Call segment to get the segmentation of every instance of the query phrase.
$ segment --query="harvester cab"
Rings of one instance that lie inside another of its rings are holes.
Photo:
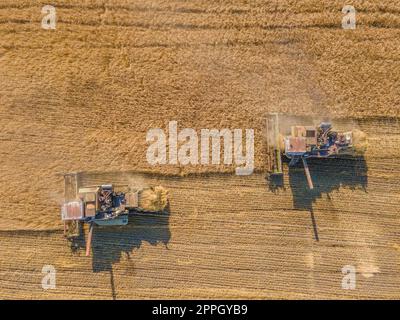
[[[79,237],[81,230],[80,225],[84,223],[90,224],[88,238],[86,242],[86,256],[90,255],[91,242],[94,225],[105,226],[120,226],[128,224],[130,215],[138,214],[159,213],[165,212],[168,201],[168,192],[161,186],[138,189],[132,189],[128,186],[118,186],[119,191],[115,186],[108,184],[96,186],[79,187],[79,174],[64,174],[65,188],[65,201],[61,208],[61,217],[64,224],[64,235],[69,238]]]
[[[282,155],[290,160],[289,167],[295,165],[301,160],[303,164],[309,188],[314,188],[307,162],[307,158],[322,158],[348,156],[356,156],[364,153],[367,145],[365,133],[359,130],[354,128],[350,131],[334,131],[331,122],[321,122],[317,125],[304,125],[299,121],[297,124],[293,117],[286,117],[290,121],[285,121],[285,118],[276,113],[267,116],[267,141],[269,150],[270,162],[270,173],[273,175],[282,175]]]

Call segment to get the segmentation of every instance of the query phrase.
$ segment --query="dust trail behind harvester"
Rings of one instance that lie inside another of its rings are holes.
[[[333,118],[328,111],[328,105],[331,104],[331,100],[321,88],[317,80],[315,62],[312,57],[305,52],[300,44],[295,41],[292,41],[285,45],[285,50],[297,61],[296,68],[291,76],[295,80],[301,80],[299,85],[298,81],[293,81],[293,86],[296,85],[295,90],[288,90],[281,97],[281,101],[291,101],[291,104],[288,105],[285,112],[279,111],[279,136],[276,138],[276,132],[269,129],[265,131],[265,141],[267,141],[268,148],[274,147],[278,147],[283,151],[284,145],[283,137],[291,134],[291,127],[300,125],[303,126],[317,126],[322,122],[328,122]],[[309,108],[304,108],[298,103],[305,100],[297,99],[300,97],[306,97],[306,102],[309,103]]]
[[[128,175],[127,179],[128,183],[128,187],[131,189],[141,189],[149,187],[149,185],[146,181],[145,177],[143,175],[139,174],[134,174],[136,175]]]

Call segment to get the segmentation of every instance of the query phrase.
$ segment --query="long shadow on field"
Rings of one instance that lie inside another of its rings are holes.
[[[289,168],[289,186],[293,195],[293,205],[294,209],[310,211],[311,221],[313,226],[315,238],[318,242],[319,238],[317,224],[314,214],[313,207],[313,203],[325,193],[328,197],[327,207],[334,205],[329,198],[329,194],[333,191],[338,190],[342,187],[346,187],[353,190],[360,189],[366,192],[368,184],[368,176],[367,174],[368,168],[364,157],[358,157],[354,158],[338,158],[312,159],[308,160],[309,167],[314,186],[313,190],[309,189],[301,161],[298,166]],[[275,184],[270,179],[270,190],[274,191],[278,188],[284,188],[283,182],[278,182],[281,184]]]
[[[115,227],[98,227],[94,230],[92,242],[92,267],[94,272],[109,271],[114,263],[119,262],[123,252],[129,260],[133,249],[139,249],[143,242],[147,242],[153,245],[161,243],[167,246],[171,235],[169,228],[169,213],[163,213],[161,214],[143,214],[130,217],[128,225]]]
[[[135,215],[129,217],[129,223],[125,226],[94,226],[92,241],[92,268],[93,272],[102,272],[106,271],[110,272],[110,277],[112,293],[113,298],[116,298],[114,283],[114,278],[112,268],[113,264],[119,262],[124,253],[126,258],[134,263],[134,255],[133,251],[140,248],[144,241],[152,245],[163,244],[166,248],[171,236],[169,225],[170,210],[169,203],[166,209],[163,213],[143,213]],[[85,248],[85,240],[83,235],[71,243],[71,248],[74,252],[80,248]]]

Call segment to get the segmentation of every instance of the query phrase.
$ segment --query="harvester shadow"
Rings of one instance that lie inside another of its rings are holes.
[[[332,201],[329,196],[331,192],[338,190],[342,187],[350,188],[352,190],[360,190],[367,191],[368,181],[368,176],[367,174],[368,168],[364,157],[357,157],[353,158],[336,158],[314,159],[309,159],[308,163],[314,187],[314,189],[310,190],[306,179],[303,166],[301,162],[297,165],[293,167],[289,167],[288,174],[289,186],[293,196],[293,206],[295,210],[309,211],[311,216],[311,221],[313,228],[315,240],[319,241],[319,237],[316,218],[314,214],[313,205],[317,199],[321,198],[324,193],[328,196],[328,201]],[[269,189],[275,193],[277,188],[285,189],[283,184],[275,185],[271,179]]]
[[[279,190],[285,190],[284,179],[283,174],[272,174],[266,176],[266,180],[268,183],[268,189],[274,193],[278,193]]]
[[[93,234],[92,245],[92,268],[94,272],[110,271],[113,264],[119,262],[123,253],[130,259],[132,251],[140,248],[144,241],[152,245],[162,244],[167,248],[171,235],[169,227],[169,209],[162,213],[146,213],[130,216],[128,225],[115,227],[96,227]]]
[[[171,236],[169,225],[170,209],[168,204],[166,209],[160,213],[139,213],[129,217],[129,223],[124,226],[94,226],[92,241],[92,271],[97,273],[107,271],[110,273],[111,286],[113,299],[116,299],[113,270],[113,264],[118,263],[124,253],[129,261],[133,250],[139,249],[144,242],[154,245],[163,244],[166,248],[170,240]],[[85,248],[86,244],[85,239],[82,232],[80,237],[76,238],[71,244],[71,250],[76,252]]]

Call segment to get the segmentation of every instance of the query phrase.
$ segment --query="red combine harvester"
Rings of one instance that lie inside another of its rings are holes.
[[[79,187],[79,173],[64,174],[65,188],[65,201],[61,209],[61,217],[64,223],[64,235],[70,239],[76,237],[80,236],[81,231],[80,224],[85,223],[90,224],[88,238],[86,242],[86,255],[89,256],[94,225],[105,226],[119,226],[128,224],[129,215],[152,213],[161,213],[165,212],[168,201],[168,192],[161,186],[139,189],[132,189],[128,186],[115,186],[108,184],[93,186]]]

